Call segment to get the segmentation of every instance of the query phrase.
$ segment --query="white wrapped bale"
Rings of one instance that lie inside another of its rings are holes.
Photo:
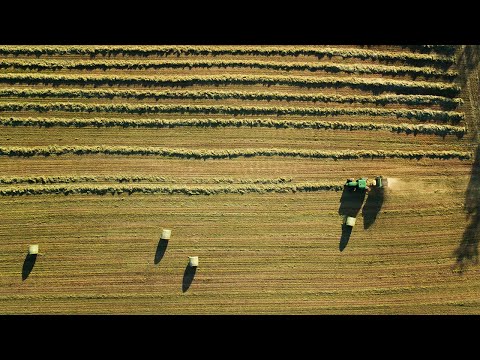
[[[354,226],[356,222],[356,218],[347,216],[345,222],[346,225],[352,227]]]
[[[198,265],[199,260],[198,256],[189,256],[189,266],[192,267],[197,267]]]
[[[169,240],[171,236],[171,230],[167,229],[163,229],[161,237],[162,240]]]
[[[33,245],[29,245],[28,252],[30,255],[34,255],[38,254],[39,246],[40,245],[37,244]]]

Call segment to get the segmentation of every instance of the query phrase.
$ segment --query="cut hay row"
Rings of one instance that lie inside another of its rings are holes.
[[[65,127],[120,127],[127,128],[131,127],[140,128],[163,128],[186,127],[244,127],[281,128],[308,129],[341,130],[350,130],[389,131],[398,133],[415,134],[427,134],[443,136],[450,135],[455,135],[461,138],[466,132],[466,128],[458,126],[430,124],[409,124],[405,123],[395,124],[384,123],[325,121],[308,121],[269,119],[238,119],[234,118],[226,119],[215,119],[209,118],[197,119],[193,118],[173,119],[132,119],[124,118],[120,119],[110,118],[94,118],[86,119],[64,118],[0,118],[0,125],[7,126],[27,126],[50,127],[58,126]]]
[[[238,106],[208,105],[182,105],[178,104],[172,105],[126,104],[93,104],[71,103],[28,103],[14,102],[12,103],[0,103],[0,111],[9,112],[28,111],[45,112],[56,111],[61,112],[90,113],[94,112],[128,114],[169,114],[173,113],[188,114],[218,114],[241,115],[274,115],[278,116],[287,115],[313,116],[390,116],[399,118],[416,119],[422,121],[434,120],[446,122],[451,121],[456,123],[464,119],[464,113],[456,112],[424,109],[420,110],[414,109],[389,109],[367,108],[354,108],[284,107]]]
[[[15,176],[9,177],[0,177],[0,184],[53,184],[72,183],[95,182],[103,182],[110,181],[122,183],[127,182],[164,182],[168,181],[165,177],[155,176],[144,176],[138,175],[134,176],[128,175],[104,176],[95,176],[91,175],[79,176],[72,175],[70,176],[41,176],[19,177]]]
[[[164,186],[144,184],[140,185],[93,185],[89,184],[73,185],[30,186],[23,186],[4,188],[0,188],[0,196],[7,196],[36,195],[55,194],[69,195],[76,194],[113,195],[122,193],[129,194],[137,193],[148,194],[212,195],[225,194],[267,193],[306,192],[327,191],[332,190],[339,191],[343,189],[343,184],[327,183],[301,183],[297,184],[248,185],[186,186],[175,186],[177,185]]]
[[[314,56],[318,58],[338,56],[344,59],[349,58],[355,58],[363,60],[391,61],[399,61],[421,65],[430,63],[445,66],[452,65],[456,59],[452,56],[406,52],[375,51],[375,50],[313,46],[298,47],[288,46],[245,46],[0,46],[0,55],[32,55],[36,56],[47,55],[64,55],[113,56],[118,55],[141,56],[154,56],[205,55],[215,56],[226,55],[271,56]]]
[[[162,177],[164,176],[138,175],[126,175],[104,176],[85,175],[81,176],[72,175],[70,176],[41,176],[19,177],[15,176],[9,177],[0,177],[0,184],[5,184],[9,185],[14,184],[67,184],[71,183],[102,182],[135,183],[142,182],[168,182],[172,183],[185,181],[185,179]],[[293,179],[281,177],[283,178],[249,178],[245,179],[231,178],[199,178],[187,179],[191,182],[201,184],[278,184],[289,183]]]
[[[32,74],[0,74],[0,83],[19,84],[86,85],[129,85],[182,87],[198,85],[282,85],[312,88],[337,88],[346,87],[368,91],[379,92],[386,91],[404,93],[434,95],[452,97],[457,96],[460,90],[459,85],[439,82],[414,81],[374,78],[376,79],[352,77],[330,77],[320,78],[312,76],[267,76],[239,75],[231,76],[227,75],[219,76],[129,76],[103,75],[51,75],[34,73]]]
[[[284,62],[241,60],[127,60],[84,60],[80,61],[62,60],[23,60],[0,60],[0,69],[16,69],[41,71],[46,70],[52,71],[57,70],[109,70],[113,69],[120,70],[172,69],[213,68],[242,68],[289,71],[308,71],[312,72],[323,71],[331,73],[368,74],[377,74],[397,76],[409,75],[415,77],[419,76],[428,77],[441,77],[452,79],[458,75],[457,71],[450,70],[446,71],[431,67],[389,66],[372,64],[367,65],[332,63],[292,62]]]
[[[438,105],[446,109],[454,109],[463,103],[462,98],[449,98],[440,96],[428,95],[381,95],[375,96],[320,94],[301,94],[278,92],[260,92],[226,91],[207,90],[201,91],[152,90],[96,89],[21,89],[9,88],[0,90],[0,97],[39,98],[69,98],[90,99],[105,98],[110,99],[117,98],[134,99],[138,100],[151,99],[159,100],[164,99],[189,99],[193,100],[208,99],[216,100],[231,99],[265,101],[290,101],[348,103],[372,104],[379,105],[395,104],[416,105]]]
[[[319,150],[273,149],[260,148],[256,149],[228,149],[222,150],[188,149],[128,146],[63,146],[53,145],[49,146],[27,147],[0,146],[0,156],[21,157],[64,155],[90,155],[94,154],[111,155],[123,155],[158,156],[165,157],[205,160],[210,159],[229,159],[241,157],[255,157],[260,156],[269,157],[273,156],[286,157],[294,157],[343,160],[366,158],[375,159],[397,158],[406,159],[420,159],[424,158],[435,159],[451,159],[468,160],[472,158],[472,152],[450,151],[407,151],[393,150],[389,151],[383,150],[347,150],[341,151]]]
[[[454,54],[456,50],[456,45],[402,45],[402,47],[412,49],[410,50],[418,51],[426,53],[429,53],[434,52],[440,54],[448,55],[450,56]]]

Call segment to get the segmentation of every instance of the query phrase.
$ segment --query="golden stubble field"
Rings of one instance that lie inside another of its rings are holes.
[[[28,47],[0,48],[0,211],[0,312],[4,314],[452,314],[480,313],[480,285],[477,260],[479,232],[479,153],[477,149],[478,103],[478,49],[458,45],[453,55],[446,49],[423,49],[394,46],[315,46],[317,53],[351,51],[330,57],[269,53],[259,46],[249,53],[214,54],[218,46],[206,54],[152,52],[136,53],[126,47],[106,55],[56,47],[40,55],[29,54]],[[230,156],[225,158],[101,153],[87,154],[76,151],[85,146],[179,149],[210,152],[213,156],[226,150],[288,149],[294,151],[325,151],[355,153],[359,151],[424,152],[455,151],[469,157],[425,158],[374,157],[337,159],[293,156]],[[176,86],[144,83],[134,77],[176,77],[312,77],[319,80],[332,78],[405,81],[402,89],[385,87],[380,93],[369,88],[333,87],[308,88],[298,81],[287,86],[233,83]],[[283,128],[286,122],[320,122],[381,124],[438,125],[465,132],[464,136],[442,135],[446,128],[410,133],[370,129]],[[175,112],[132,113],[126,108],[119,109],[31,110],[23,104],[98,104],[211,106],[216,113],[193,112],[190,108]],[[301,184],[341,186],[347,177],[384,175],[392,181],[383,196],[367,195],[363,201],[343,195],[341,191],[307,188]],[[407,116],[389,115],[307,115],[301,109],[340,108],[352,109],[434,110],[456,113]],[[416,94],[417,81],[461,88],[457,95]],[[62,155],[30,155],[30,149],[53,146],[69,147]],[[341,225],[343,213],[357,212],[357,223],[350,235]],[[90,84],[83,77],[120,77],[125,84]],[[236,120],[237,124],[225,126],[198,125],[192,119]],[[33,263],[26,255],[29,244],[40,244],[40,253]],[[446,102],[462,98],[463,104],[449,109],[426,101]],[[293,114],[273,114],[257,108],[294,108]],[[273,120],[255,128],[241,123],[250,119]],[[280,100],[285,95],[307,94],[310,98],[299,101]],[[196,272],[187,267],[188,256],[200,256]],[[163,227],[173,229],[170,242],[159,241]],[[305,64],[325,70],[293,70],[293,62]],[[56,75],[81,79],[54,85]],[[205,64],[182,68],[169,64],[181,61]],[[145,68],[120,68],[123,62],[142,63]],[[53,121],[50,127],[40,126],[25,119]],[[156,94],[126,95],[123,90],[150,91]],[[274,100],[253,99],[240,94],[262,94]],[[364,102],[341,99],[350,96],[370,97]],[[206,90],[223,93],[222,98],[208,98]],[[105,127],[93,119],[109,119],[114,123]],[[391,96],[386,104],[374,104],[382,96]],[[194,195],[206,191],[222,192],[214,195]],[[111,189],[101,196],[97,188]],[[451,64],[438,63],[452,56]],[[277,69],[282,61],[291,67]],[[201,91],[185,97],[184,91]],[[226,67],[211,66],[222,60]],[[128,120],[128,127],[114,122]],[[112,91],[106,98],[99,90]],[[57,194],[42,194],[54,188]],[[400,67],[404,73],[391,75]],[[85,91],[78,98],[74,90]],[[155,186],[156,194],[146,193]],[[28,194],[12,195],[13,190]]]

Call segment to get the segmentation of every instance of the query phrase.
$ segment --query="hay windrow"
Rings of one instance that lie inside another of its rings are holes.
[[[88,175],[78,176],[74,175],[66,176],[38,176],[20,177],[16,176],[10,177],[0,177],[0,184],[5,184],[9,185],[16,184],[60,184],[83,183],[109,182],[128,183],[150,182],[157,183],[172,183],[180,181],[185,181],[185,179],[171,178],[163,176],[141,175],[123,175],[118,175],[102,176]],[[283,177],[279,178],[194,178],[188,180],[198,184],[282,184],[292,182],[292,178],[286,178]]]
[[[163,105],[133,104],[102,104],[60,103],[29,103],[14,102],[10,103],[0,103],[0,111],[8,112],[17,111],[25,111],[48,112],[52,111],[65,112],[90,113],[98,112],[128,114],[168,114],[172,113],[189,114],[217,114],[240,115],[269,115],[284,116],[289,115],[312,116],[390,116],[399,118],[416,119],[421,121],[436,120],[445,122],[450,121],[457,123],[464,119],[464,113],[451,111],[404,109],[353,108],[297,107],[235,106],[213,105]]]
[[[415,65],[436,64],[443,66],[449,66],[455,62],[455,57],[451,55],[427,54],[407,52],[401,52],[379,51],[364,49],[304,46],[300,47],[286,46],[270,46],[266,47],[250,46],[153,46],[0,46],[0,55],[32,55],[36,56],[47,55],[69,55],[110,56],[120,55],[141,56],[172,56],[185,55],[190,56],[197,55],[208,55],[212,56],[229,55],[274,56],[297,56],[301,55],[314,56],[320,58],[337,56],[343,58],[354,58],[362,60],[393,61],[401,61]]]
[[[1,74],[0,76],[0,83],[13,84],[28,84],[77,85],[107,85],[111,86],[118,85],[162,86],[177,87],[186,87],[196,85],[212,85],[216,86],[225,85],[282,85],[309,88],[341,88],[345,87],[378,93],[386,91],[405,94],[420,94],[453,97],[457,96],[461,88],[456,84],[440,82],[414,81],[377,78],[373,79],[360,77],[326,77],[304,76],[285,76],[281,75],[269,76],[258,76],[252,75],[234,76],[230,75],[210,76],[129,76],[103,75],[48,75],[36,73],[28,74]]]
[[[99,89],[19,89],[9,88],[0,90],[0,97],[37,98],[67,98],[84,99],[110,99],[119,98],[140,100],[149,99],[159,100],[164,99],[178,99],[199,100],[203,99],[218,100],[232,99],[262,101],[298,101],[320,103],[368,104],[381,105],[395,104],[412,105],[438,105],[445,109],[454,109],[463,103],[462,98],[452,98],[430,95],[400,95],[392,94],[375,96],[324,94],[306,94],[275,92],[218,91],[214,90],[185,91],[171,90],[165,90]]]
[[[92,126],[99,127],[148,128],[202,127],[252,127],[286,129],[286,128],[303,129],[336,130],[388,131],[397,133],[414,134],[426,134],[442,136],[453,135],[460,137],[464,136],[467,131],[465,127],[448,125],[426,124],[412,124],[402,123],[396,124],[369,122],[313,121],[307,121],[272,119],[238,119],[234,118],[224,119],[201,118],[161,119],[101,118],[78,119],[74,118],[20,118],[14,117],[4,118],[0,117],[0,125],[7,126],[70,127],[75,127],[79,128]]]
[[[408,76],[439,77],[453,79],[459,74],[455,71],[450,70],[446,71],[432,67],[390,66],[373,64],[365,65],[355,65],[336,63],[286,62],[240,60],[124,60],[82,60],[78,61],[38,60],[4,60],[0,61],[0,68],[6,69],[11,68],[16,69],[41,71],[46,70],[93,70],[97,69],[104,70],[114,69],[125,70],[165,69],[220,68],[234,68],[276,70],[287,71],[308,71],[312,72],[323,71],[330,73],[369,74],[377,74],[397,76],[410,75]]]
[[[380,150],[376,151],[370,150],[349,150],[341,151],[319,150],[275,149],[260,148],[256,149],[230,149],[220,150],[163,148],[157,147],[122,146],[64,146],[52,145],[50,146],[26,147],[10,147],[6,146],[0,147],[0,156],[13,156],[22,157],[64,155],[91,155],[95,154],[110,155],[129,155],[156,156],[202,160],[213,159],[229,159],[241,157],[271,156],[345,160],[360,159],[364,158],[377,159],[397,158],[404,159],[450,159],[469,160],[474,155],[470,152],[448,150],[444,151],[420,151]]]
[[[69,195],[78,194],[111,195],[142,193],[143,194],[200,195],[237,194],[260,193],[260,194],[267,193],[308,192],[329,191],[339,191],[343,189],[343,184],[327,183],[315,183],[284,184],[267,184],[269,185],[256,184],[196,186],[174,185],[164,186],[144,184],[140,185],[121,185],[117,184],[111,185],[80,184],[70,185],[28,186],[22,186],[3,188],[0,187],[0,196],[44,195],[53,194]]]

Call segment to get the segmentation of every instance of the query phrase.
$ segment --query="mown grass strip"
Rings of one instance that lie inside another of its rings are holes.
[[[191,105],[175,104],[171,105],[129,104],[94,104],[72,103],[36,103],[9,102],[0,104],[0,111],[9,112],[27,111],[46,112],[56,111],[61,112],[90,113],[99,113],[140,114],[168,114],[172,113],[189,114],[218,114],[241,115],[274,115],[278,116],[287,115],[313,116],[388,116],[400,118],[415,119],[422,121],[435,120],[446,122],[451,121],[457,123],[464,119],[464,113],[449,111],[434,110],[398,109],[358,108],[294,107],[233,106],[215,105]]]
[[[415,51],[419,51],[425,53],[430,53],[434,52],[435,53],[442,54],[450,56],[454,54],[456,50],[457,45],[400,45],[404,48],[408,48]]]
[[[319,58],[337,56],[343,58],[355,58],[363,60],[391,61],[398,61],[420,65],[427,64],[437,64],[441,66],[448,66],[455,62],[455,57],[436,54],[427,54],[408,52],[396,52],[349,48],[340,48],[324,46],[306,46],[300,47],[292,46],[172,46],[165,46],[0,46],[0,55],[31,55],[35,56],[48,55],[65,55],[112,56],[120,55],[139,56],[153,56],[206,55],[214,56],[227,55],[276,56],[315,56]]]
[[[454,151],[450,150],[442,151],[411,151],[389,150],[347,150],[341,151],[319,150],[271,149],[262,148],[254,149],[230,149],[220,150],[192,149],[128,146],[64,146],[52,145],[50,146],[24,147],[6,146],[0,147],[0,156],[13,156],[22,157],[64,155],[89,155],[93,154],[112,155],[127,155],[156,156],[202,160],[211,159],[229,159],[241,157],[272,156],[344,160],[368,158],[373,159],[399,158],[406,159],[453,159],[468,160],[472,158],[472,152]]]
[[[218,100],[231,99],[265,101],[294,101],[332,103],[345,103],[352,104],[356,103],[382,105],[393,104],[416,105],[438,105],[446,109],[454,109],[463,103],[462,98],[452,98],[429,95],[381,95],[375,96],[323,94],[306,94],[275,92],[218,91],[212,90],[197,91],[159,90],[91,89],[23,89],[9,88],[0,90],[0,97],[37,98],[68,98],[91,99],[104,98],[109,99],[120,98],[141,100],[148,99],[183,99],[194,100],[207,99]]]
[[[459,94],[460,86],[451,83],[401,80],[377,78],[347,77],[330,77],[298,76],[287,76],[277,75],[273,76],[237,75],[225,75],[213,76],[207,75],[185,76],[127,76],[105,75],[51,75],[35,73],[29,74],[19,74],[0,74],[0,83],[15,84],[33,84],[72,85],[129,85],[183,87],[197,85],[212,85],[216,86],[225,85],[282,85],[312,88],[338,88],[347,87],[366,91],[379,92],[387,91],[400,93],[433,95],[453,97]]]
[[[432,67],[390,66],[371,64],[367,65],[357,64],[298,62],[285,62],[242,60],[103,60],[80,60],[76,61],[68,60],[23,60],[0,60],[0,69],[16,69],[41,71],[46,70],[52,71],[59,70],[129,70],[203,68],[241,68],[288,71],[308,71],[312,72],[321,71],[332,73],[367,74],[378,74],[396,76],[402,76],[407,75],[415,77],[419,76],[428,77],[440,77],[452,79],[459,75],[457,71],[450,70],[446,71]]]
[[[0,117],[0,125],[7,126],[70,127],[92,127],[155,128],[196,127],[252,127],[286,129],[286,128],[303,129],[336,130],[346,130],[353,131],[357,130],[370,131],[386,131],[409,134],[428,134],[441,136],[452,135],[463,137],[467,131],[465,127],[448,125],[426,124],[410,124],[404,123],[394,124],[384,123],[362,122],[320,121],[315,120],[307,121],[272,119],[238,119],[234,118],[226,119],[203,118],[199,119],[192,118],[170,119],[137,119],[93,118],[87,119],[65,118],[32,118]]]
[[[0,177],[0,184],[8,185],[17,184],[60,184],[83,183],[110,182],[127,183],[150,182],[172,182],[185,181],[185,179],[162,177],[164,176],[140,175],[119,175],[105,176],[85,175],[81,176],[73,175],[68,176],[38,176],[20,177],[16,176],[8,177]],[[291,182],[292,178],[285,178],[280,178],[199,178],[187,179],[191,182],[202,184],[279,184]]]
[[[253,193],[266,193],[307,192],[326,191],[333,190],[338,191],[343,189],[343,184],[325,183],[301,183],[297,184],[277,184],[261,185],[257,184],[243,185],[188,186],[180,185],[175,185],[163,186],[146,184],[138,185],[122,185],[118,184],[108,185],[94,185],[90,184],[68,185],[34,186],[23,186],[4,188],[0,188],[0,196],[6,196],[37,195],[52,194],[59,194],[66,195],[79,194],[112,195],[125,193],[127,194],[140,193],[144,194],[197,195],[240,194]]]

